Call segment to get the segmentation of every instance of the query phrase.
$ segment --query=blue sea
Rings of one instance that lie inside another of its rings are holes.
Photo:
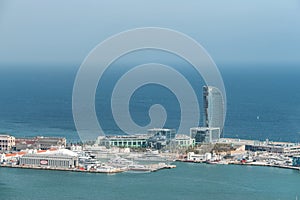
[[[241,138],[263,140],[267,139],[281,141],[300,142],[300,67],[295,66],[267,65],[239,66],[222,65],[219,68],[223,78],[227,95],[227,113],[224,133],[224,137],[237,137]],[[73,65],[46,67],[33,66],[13,67],[5,66],[0,68],[0,132],[11,134],[18,137],[29,137],[38,135],[51,136],[62,136],[67,138],[70,142],[79,140],[73,121],[72,110],[72,93],[73,85],[79,66]],[[133,94],[130,104],[130,110],[132,118],[138,125],[143,126],[147,125],[150,119],[148,115],[149,107],[154,104],[162,104],[166,110],[168,115],[165,127],[177,129],[180,121],[180,107],[175,95],[165,88],[152,84],[140,88]],[[110,100],[112,90],[117,80],[124,72],[127,67],[109,70],[101,80],[105,87],[98,88],[96,95],[96,108],[100,124],[106,134],[123,134],[115,123],[111,113]],[[202,116],[202,87],[204,83],[201,76],[196,76],[194,71],[180,68],[179,64],[177,67],[192,84],[197,94]],[[203,124],[200,118],[199,125]]]
[[[22,199],[26,200],[55,199],[183,199],[203,199],[207,200],[230,199],[262,199],[295,199],[300,196],[299,187],[300,174],[298,171],[274,168],[239,166],[221,166],[185,163],[176,163],[177,169],[159,171],[154,173],[125,173],[112,175],[21,169],[0,168],[0,199]],[[249,139],[300,142],[300,66],[268,65],[239,66],[221,65],[219,67],[225,84],[227,96],[227,114],[224,132],[225,137],[236,137]],[[69,142],[75,142],[79,140],[74,124],[72,114],[72,93],[73,85],[79,65],[61,65],[49,66],[0,66],[0,132],[9,134],[19,137],[30,137],[39,135],[66,137]],[[176,96],[166,89],[157,85],[148,85],[138,89],[133,95],[129,105],[132,118],[136,123],[142,126],[149,123],[148,109],[152,105],[158,103],[164,106],[168,115],[166,127],[177,128],[180,120],[180,109]],[[108,70],[101,83],[105,87],[97,89],[96,100],[96,109],[100,123],[106,134],[123,134],[112,118],[110,106],[110,96],[115,83],[121,75],[130,65],[122,65],[115,63],[117,68]],[[202,87],[204,83],[201,77],[192,70],[186,70],[185,63],[173,64],[191,83],[197,93],[200,109],[202,104]]]
[[[287,200],[289,199],[294,200],[300,196],[299,184],[300,174],[298,171],[284,169],[248,166],[218,165],[193,164],[189,163],[176,163],[177,168],[150,173],[126,173],[109,175],[103,174],[95,174],[72,172],[23,169],[5,168],[0,168],[0,198],[8,200],[42,200],[61,199],[70,200],[95,199],[112,200],[147,199],[209,200],[222,200],[226,199],[235,200]]]

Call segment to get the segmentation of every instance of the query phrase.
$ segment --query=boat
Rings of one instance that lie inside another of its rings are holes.
[[[119,169],[121,168],[116,168],[111,166],[107,166],[105,165],[103,166],[97,167],[96,170],[97,172],[108,173],[114,173],[123,172],[124,170]]]
[[[144,165],[141,165],[135,164],[133,165],[129,165],[128,168],[130,171],[138,171],[145,172],[149,172],[154,171],[152,169]]]

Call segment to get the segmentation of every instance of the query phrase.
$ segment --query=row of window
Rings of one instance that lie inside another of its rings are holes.
[[[120,141],[118,142],[110,142],[110,145],[117,146],[146,146],[146,142],[145,141],[143,142],[132,142]],[[176,143],[179,145],[190,145],[190,141],[177,141]]]
[[[146,144],[145,140],[144,142],[128,142],[124,141],[126,142],[110,142],[115,146],[132,146],[130,145],[137,146],[135,145],[141,146],[142,145],[146,145]]]
[[[27,159],[25,158],[20,160],[20,164],[33,165],[40,165],[57,166],[66,166],[66,167],[70,166],[70,161],[62,160],[48,160],[32,159]],[[42,162],[45,161],[44,163]]]
[[[0,143],[13,143],[15,141],[11,140],[0,140]]]

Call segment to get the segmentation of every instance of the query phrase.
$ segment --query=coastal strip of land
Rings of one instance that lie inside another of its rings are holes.
[[[25,145],[25,147],[19,149],[7,151],[0,154],[0,166],[3,167],[44,170],[53,170],[77,172],[100,173],[145,172],[154,172],[159,170],[176,168],[175,161],[221,165],[236,165],[273,167],[296,170],[300,171],[300,145],[296,143],[279,142],[246,140],[229,138],[222,138],[214,143],[204,143],[193,146],[177,146],[171,143],[159,149],[155,148],[145,147],[107,146],[100,145],[99,143],[89,144],[67,144],[64,138],[41,137],[41,138],[22,139],[19,146]],[[137,140],[142,144],[143,138],[138,136]],[[130,136],[130,140],[136,139]],[[116,139],[123,139],[121,136]],[[186,138],[182,136],[181,140]],[[121,144],[117,141],[116,144]]]

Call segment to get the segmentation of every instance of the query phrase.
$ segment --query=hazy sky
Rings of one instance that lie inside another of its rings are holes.
[[[51,0],[47,1],[33,0],[0,0],[0,64],[31,64],[52,63],[63,64],[67,63],[80,64],[88,53],[100,42],[112,35],[125,30],[139,27],[154,26],[175,29],[192,37],[205,47],[217,64],[228,63],[282,63],[286,62],[300,64],[300,0],[280,0],[222,1],[211,0],[207,1],[194,0],[188,1],[169,0],[145,1],[138,0],[100,1],[71,1]]]

